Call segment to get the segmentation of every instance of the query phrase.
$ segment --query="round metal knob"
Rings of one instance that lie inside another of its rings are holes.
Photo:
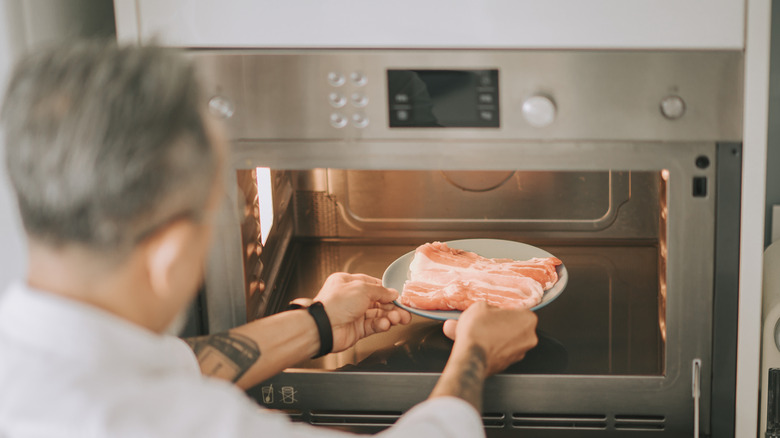
[[[660,103],[660,108],[662,115],[666,118],[670,120],[675,120],[680,118],[684,115],[686,110],[686,106],[684,100],[680,97],[676,95],[670,95],[662,99]]]
[[[214,96],[209,100],[208,104],[209,112],[213,115],[219,118],[224,119],[231,118],[235,111],[235,108],[232,102],[228,99],[222,96]]]
[[[540,95],[536,95],[527,99],[523,102],[521,110],[524,118],[531,126],[539,128],[549,126],[555,119],[557,111],[554,101],[549,97]]]

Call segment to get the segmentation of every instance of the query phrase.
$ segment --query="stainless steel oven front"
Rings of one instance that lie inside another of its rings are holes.
[[[201,301],[204,327],[213,332],[284,310],[290,299],[313,296],[329,273],[346,270],[380,276],[390,263],[423,242],[464,238],[497,238],[532,243],[559,257],[569,269],[569,284],[557,300],[538,311],[540,344],[524,360],[486,382],[483,418],[491,437],[533,430],[533,436],[734,436],[738,240],[741,164],[742,55],[738,52],[640,52],[472,50],[296,51],[191,51],[206,82],[209,112],[223,120],[232,143],[232,167]],[[361,341],[352,349],[300,364],[248,391],[263,406],[287,411],[295,420],[359,431],[380,431],[430,393],[452,345],[441,333],[440,323],[416,316],[411,324]]]

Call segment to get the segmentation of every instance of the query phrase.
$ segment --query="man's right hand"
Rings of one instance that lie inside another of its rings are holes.
[[[536,346],[538,341],[535,331],[538,319],[536,314],[526,309],[500,309],[489,305],[483,302],[476,302],[462,313],[459,320],[449,320],[445,322],[443,329],[446,336],[455,340],[454,353],[476,347],[480,348],[484,351],[486,359],[486,370],[487,376],[500,372],[512,364],[522,359],[529,350]]]
[[[450,357],[430,397],[449,396],[459,397],[472,405],[478,412],[482,412],[482,396],[485,378],[502,370],[524,357],[527,351],[536,346],[538,340],[535,333],[537,318],[535,314],[528,310],[510,310],[493,307],[478,301],[461,314],[459,320],[447,320],[443,326],[444,334],[455,341]]]

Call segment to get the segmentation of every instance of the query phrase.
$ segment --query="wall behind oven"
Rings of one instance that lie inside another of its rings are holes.
[[[4,242],[0,247],[0,291],[4,289],[6,284],[12,279],[19,276],[23,271],[23,258],[18,256],[23,253],[23,248],[21,236],[21,227],[19,223],[17,210],[13,202],[5,168],[4,153],[0,157],[0,242]],[[9,27],[4,24],[9,21],[8,3],[0,3],[0,50],[0,89],[4,90],[12,63],[12,42]],[[4,150],[2,129],[0,129],[0,151]]]

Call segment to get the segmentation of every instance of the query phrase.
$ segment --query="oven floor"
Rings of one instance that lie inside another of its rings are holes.
[[[562,260],[569,271],[569,281],[565,290],[555,301],[537,311],[539,343],[525,358],[504,372],[513,374],[660,375],[664,372],[664,342],[659,315],[658,247],[652,245],[588,246],[538,245]],[[442,323],[414,315],[411,323],[362,340],[349,350],[302,363],[294,368],[346,371],[411,372],[441,372],[453,343],[440,332]],[[313,297],[329,274],[335,272],[363,273],[381,278],[385,268],[397,258],[416,247],[415,243],[405,244],[301,240],[293,242],[290,253],[291,272],[280,302],[285,303],[297,297]]]

